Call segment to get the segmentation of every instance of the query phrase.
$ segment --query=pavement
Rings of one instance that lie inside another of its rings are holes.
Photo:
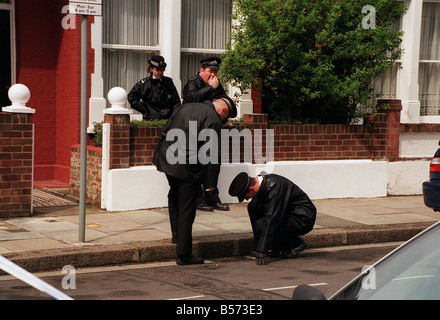
[[[86,206],[86,215],[85,242],[79,242],[79,210],[78,201],[70,197],[65,190],[36,190],[34,194],[34,211],[31,217],[0,219],[0,254],[10,260],[31,272],[60,270],[68,264],[77,268],[98,266],[170,261],[175,260],[175,244],[171,244],[171,235],[167,208],[118,212],[108,212],[93,206]],[[314,229],[303,237],[309,248],[317,248],[401,241],[405,241],[439,220],[440,214],[426,207],[423,202],[423,196],[391,196],[393,197],[335,199],[313,200],[318,210],[317,220]],[[254,247],[251,227],[247,213],[246,203],[230,205],[231,211],[198,212],[193,227],[193,254],[208,259],[245,255]]]

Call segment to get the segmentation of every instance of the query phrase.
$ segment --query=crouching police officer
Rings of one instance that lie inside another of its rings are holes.
[[[287,178],[275,174],[261,175],[254,177],[249,177],[247,173],[243,172],[235,177],[230,186],[229,191],[229,195],[238,197],[239,201],[252,199],[248,205],[248,211],[254,235],[254,239],[257,244],[256,251],[252,253],[256,258],[257,265],[263,265],[267,264],[267,257],[271,255],[278,256],[282,258],[294,258],[308,246],[299,236],[310,232],[313,228],[315,223],[317,210],[305,192]]]

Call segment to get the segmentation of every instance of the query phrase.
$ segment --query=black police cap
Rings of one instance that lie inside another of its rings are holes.
[[[165,58],[159,55],[154,55],[156,56],[151,57],[151,59],[147,62],[154,67],[155,67],[160,70],[164,70],[165,69],[167,65],[165,62]]]
[[[237,115],[237,110],[236,106],[234,102],[229,96],[225,95],[224,95],[219,98],[223,100],[224,100],[228,106],[229,110],[229,114],[228,119],[231,118],[235,118]]]
[[[250,178],[248,174],[244,172],[242,172],[236,176],[232,182],[229,188],[229,195],[238,197],[239,202],[241,202],[244,200],[245,196],[249,189],[250,185]]]
[[[216,57],[209,57],[211,58],[207,58],[200,60],[200,64],[201,63],[203,67],[208,67],[214,70],[218,70],[222,61],[220,58]]]

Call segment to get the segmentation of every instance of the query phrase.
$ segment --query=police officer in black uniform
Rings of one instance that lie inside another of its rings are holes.
[[[183,99],[184,103],[193,102],[201,102],[207,100],[212,100],[220,97],[226,95],[226,93],[217,76],[219,68],[221,63],[221,59],[217,57],[213,57],[200,60],[201,66],[198,74],[189,79],[185,86],[183,90]]]
[[[141,80],[134,86],[128,95],[128,100],[132,109],[142,112],[144,120],[155,120],[168,119],[176,108],[182,104],[176,88],[171,78],[164,76],[164,72],[167,65],[165,62],[163,57],[159,55],[155,55],[148,62],[147,71],[150,75],[148,77]]]
[[[226,120],[237,115],[236,105],[229,97],[225,96],[212,102],[207,100],[201,103],[187,103],[176,109],[162,131],[153,161],[158,170],[165,173],[170,186],[168,200],[171,230],[177,242],[177,264],[181,265],[205,263],[203,259],[192,255],[192,227],[196,213],[196,204],[197,192],[202,181],[204,164],[199,161],[199,150],[204,144],[198,140],[199,133],[206,128],[214,130],[220,142],[221,130]],[[184,132],[185,141],[175,141],[174,134]],[[184,155],[183,163],[169,158],[174,156],[177,150],[177,159],[180,159],[179,151]],[[197,142],[197,150],[192,150],[190,139]],[[211,165],[220,166],[219,158]],[[220,146],[218,146],[217,154],[220,158]],[[196,126],[194,130],[190,130],[191,125]],[[198,134],[191,138],[190,134]],[[173,136],[167,138],[168,133]],[[192,157],[196,155],[196,162]]]
[[[237,196],[240,202],[244,200],[252,199],[248,205],[248,211],[257,247],[253,254],[256,258],[257,265],[262,265],[267,264],[267,257],[271,255],[278,256],[282,258],[292,258],[297,256],[302,251],[307,248],[306,243],[299,236],[310,232],[314,226],[317,212],[316,208],[305,192],[287,178],[275,174],[261,175],[253,178],[249,177],[247,173],[243,172],[235,177],[230,186],[229,193],[232,196]]]
[[[199,73],[188,80],[183,90],[183,99],[184,103],[195,102],[202,102],[206,100],[213,100],[226,95],[226,93],[217,76],[219,68],[222,60],[216,56],[200,60],[201,65]],[[214,168],[208,165],[204,169],[205,171],[203,183],[198,193],[197,204],[197,210],[212,211],[215,209],[225,211],[229,211],[230,209],[228,205],[222,203],[219,197],[219,192],[217,186],[220,171],[220,167]]]

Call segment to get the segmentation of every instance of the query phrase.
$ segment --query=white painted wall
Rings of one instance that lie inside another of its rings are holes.
[[[236,203],[238,199],[228,196],[229,184],[237,174],[243,171],[248,172],[252,177],[263,171],[280,174],[290,179],[299,186],[313,199],[359,197],[378,197],[387,195],[388,173],[388,163],[384,161],[356,160],[342,160],[340,161],[292,161],[276,162],[270,167],[260,165],[240,164],[226,164],[222,165],[218,186],[220,191],[220,197],[224,203]],[[102,197],[106,198],[106,209],[110,211],[119,211],[143,209],[167,206],[167,196],[169,188],[165,174],[158,172],[154,166],[145,166],[126,169],[108,170],[106,194]],[[396,167],[394,171],[400,169]]]
[[[439,147],[440,133],[436,132],[429,132],[427,133],[401,133],[399,143],[399,153],[400,157],[409,158],[420,158],[427,157],[429,158],[433,156]]]
[[[388,163],[388,170],[387,174],[388,178],[388,195],[419,195],[423,193],[422,188],[422,182],[429,180],[429,168],[430,160],[418,160],[416,161],[410,161],[394,162]]]

